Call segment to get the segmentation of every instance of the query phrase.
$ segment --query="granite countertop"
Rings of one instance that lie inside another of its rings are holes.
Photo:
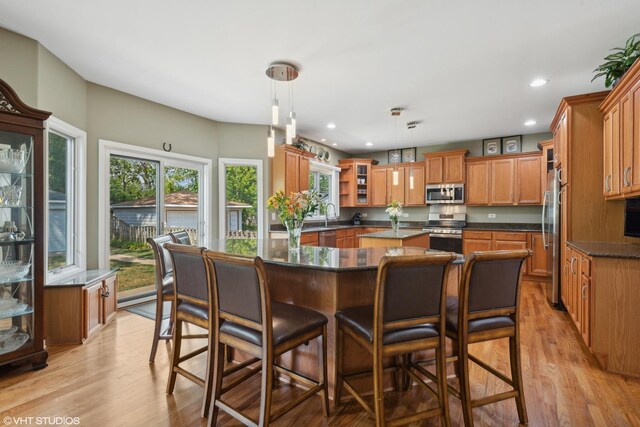
[[[58,280],[54,279],[45,284],[46,287],[71,287],[89,285],[96,283],[114,274],[117,270],[105,269],[99,269],[97,270],[86,270],[78,273]]]
[[[517,231],[524,232],[528,231],[533,232],[538,231],[542,231],[542,227],[540,223],[467,223],[465,230],[478,231]]]
[[[302,268],[340,272],[340,271],[377,270],[380,259],[384,256],[410,255],[423,254],[431,252],[439,252],[422,248],[412,247],[366,248],[337,248],[306,246],[302,246],[299,253],[291,254],[288,250],[288,243],[286,239],[232,239],[228,240],[214,240],[209,243],[208,248],[217,251],[248,256],[260,256],[266,264],[271,264],[285,266],[293,268]],[[454,263],[463,263],[463,258],[460,254]]]
[[[382,227],[392,228],[390,221],[367,220],[367,221],[363,220],[361,224],[357,225],[353,225],[350,221],[340,221],[338,222],[329,220],[327,227],[324,226],[323,222],[315,222],[305,223],[301,233],[310,232],[314,232],[331,231],[340,229],[359,228]],[[400,221],[400,229],[421,229],[427,226],[424,221]],[[286,232],[286,228],[281,224],[271,224],[269,227],[269,232]]]
[[[378,232],[366,234],[361,234],[360,237],[372,238],[389,239],[404,239],[421,235],[430,234],[425,231],[418,230],[398,229],[397,233],[392,230]]]
[[[589,256],[596,257],[620,258],[633,259],[640,259],[640,245],[636,244],[623,243],[607,242],[579,241],[567,241],[568,245],[584,253]]]

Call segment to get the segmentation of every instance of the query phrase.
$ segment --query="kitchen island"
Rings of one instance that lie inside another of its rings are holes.
[[[397,231],[389,230],[366,234],[359,235],[359,242],[358,247],[363,248],[388,247],[419,247],[427,249],[429,248],[429,232],[420,230],[406,230],[400,229]]]
[[[329,393],[333,399],[336,369],[335,365],[336,331],[335,313],[341,309],[373,303],[378,264],[383,256],[411,255],[427,253],[428,249],[411,247],[367,248],[337,248],[302,246],[299,254],[288,253],[287,240],[232,240],[210,242],[209,249],[250,256],[258,255],[263,258],[268,275],[271,298],[275,301],[294,304],[310,308],[325,314],[328,319],[328,354],[327,358]],[[281,360],[284,365],[295,369],[307,376],[317,379],[317,356],[320,342],[318,338],[306,346],[302,346],[284,355]],[[344,351],[344,373],[362,372],[372,368],[372,358],[367,352],[346,336]],[[460,256],[451,272],[448,284],[448,293],[457,294],[459,271],[462,257]],[[360,391],[372,391],[371,378],[364,375],[356,385]],[[392,371],[385,379],[385,386],[392,385]],[[387,364],[392,365],[393,361],[388,359]]]

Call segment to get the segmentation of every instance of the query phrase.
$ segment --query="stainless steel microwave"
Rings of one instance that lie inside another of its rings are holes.
[[[425,193],[426,204],[464,204],[464,184],[440,184],[438,185],[427,185]]]

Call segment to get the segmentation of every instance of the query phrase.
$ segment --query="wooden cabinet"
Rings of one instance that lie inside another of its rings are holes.
[[[552,128],[554,145],[554,167],[557,168],[563,169],[563,165],[567,164],[566,158],[568,149],[567,145],[568,141],[568,123],[567,112],[563,110],[557,118],[558,119],[556,123],[552,124]],[[561,175],[561,181],[563,185],[566,184],[566,174],[563,178]]]
[[[425,206],[424,193],[425,189],[424,178],[424,165],[411,163],[402,163],[396,165],[374,166],[371,170],[371,181],[372,187],[371,206],[385,207],[390,204],[392,200],[396,200],[406,206]]]
[[[585,344],[589,347],[591,346],[591,273],[590,269],[591,261],[590,257],[573,248],[567,247],[568,258],[565,260],[566,266],[565,280],[563,285],[567,289],[562,289],[563,302],[576,328],[580,333]]]
[[[466,190],[466,203],[470,205],[490,205],[490,186],[491,179],[490,170],[491,164],[490,160],[479,160],[481,161],[467,162],[466,167],[467,183],[465,188]]]
[[[547,250],[544,245],[542,233],[528,233],[528,248],[534,252],[528,261],[528,274],[535,276],[548,277],[548,261]]]
[[[304,191],[309,189],[309,161],[314,155],[311,153],[286,144],[276,146],[272,167],[272,187],[274,192],[282,190],[287,194],[294,192]]]
[[[310,246],[318,246],[319,238],[319,233],[317,232],[303,232],[301,235],[301,245]]]
[[[491,172],[490,203],[492,205],[511,205],[515,203],[514,193],[515,183],[515,163],[513,158],[506,159],[501,159],[492,161]]]
[[[457,183],[464,183],[465,179],[465,158],[468,154],[468,150],[451,150],[453,151],[424,153],[426,173],[426,184]]]
[[[547,253],[542,241],[542,234],[534,232],[483,231],[463,230],[463,255],[475,251],[504,250],[514,250],[529,249],[534,253],[526,260],[523,272],[525,275],[543,277],[547,280]]]
[[[114,318],[117,312],[117,277],[115,271],[105,270],[89,270],[45,286],[45,336],[47,346],[74,344],[80,344],[97,332]]]
[[[371,166],[377,165],[378,161],[371,159],[343,159],[338,161],[340,169],[341,167],[339,189],[340,193],[340,207],[366,207],[371,205],[373,193],[373,188],[371,180]]]
[[[546,178],[546,170],[543,166],[542,156],[537,152],[512,155],[496,156],[490,160],[484,157],[469,158],[466,162],[467,179],[466,190],[466,204],[491,206],[502,205],[508,206],[513,205],[541,205],[544,185]]]
[[[530,157],[516,158],[516,185],[515,198],[516,204],[521,205],[525,204],[536,205],[542,204],[542,196],[546,182],[546,171],[542,156],[534,156]]]
[[[355,236],[355,228],[348,228],[346,229],[340,229],[336,230],[336,248],[352,248],[357,247],[357,244]]]
[[[3,149],[0,164],[0,186],[8,191],[12,188],[21,191],[18,200],[0,207],[0,220],[2,224],[12,223],[17,228],[12,231],[25,232],[23,238],[16,240],[7,236],[0,241],[0,261],[5,263],[0,274],[0,298],[3,302],[0,318],[0,329],[15,328],[2,337],[7,340],[0,347],[0,366],[23,364],[37,370],[46,367],[48,355],[44,341],[44,310],[43,289],[47,255],[44,236],[47,226],[44,221],[46,207],[44,194],[45,172],[44,166],[45,124],[51,113],[35,109],[24,104],[4,81],[0,80],[0,145]]]
[[[603,122],[603,144],[604,156],[603,191],[606,198],[631,197],[640,195],[640,62],[638,62],[627,72],[603,102],[600,108],[604,115]]]

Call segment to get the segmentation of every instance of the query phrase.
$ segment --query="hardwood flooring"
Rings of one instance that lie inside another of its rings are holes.
[[[113,322],[82,346],[51,348],[48,367],[41,371],[5,374],[0,379],[0,414],[4,417],[79,417],[82,426],[196,426],[207,424],[199,415],[204,389],[179,376],[173,396],[164,394],[168,372],[169,345],[160,344],[155,365],[149,365],[147,360],[153,327],[152,320],[121,310]],[[531,426],[640,426],[640,381],[602,372],[583,346],[566,313],[549,309],[539,284],[528,282],[523,287],[522,334],[523,372],[528,413]],[[374,423],[355,401],[345,403],[332,411],[331,418],[323,419],[319,397],[309,400],[275,423],[284,426],[368,426]],[[474,409],[474,417],[477,426],[506,426],[519,425],[514,401],[510,400]],[[386,394],[387,410],[397,416],[433,403],[430,395],[415,387],[405,395],[391,391]],[[472,345],[471,352],[505,372],[509,372],[507,340]],[[506,385],[472,365],[472,396],[506,390]],[[244,402],[243,407],[257,411],[259,404],[259,376],[255,376],[231,398],[231,402]],[[274,405],[278,406],[301,391],[286,384],[279,384],[274,395]],[[463,426],[460,402],[450,395],[452,426]],[[193,361],[193,366],[203,374],[206,354]],[[239,425],[226,415],[220,415],[218,425]],[[437,418],[421,425],[439,425]]]

